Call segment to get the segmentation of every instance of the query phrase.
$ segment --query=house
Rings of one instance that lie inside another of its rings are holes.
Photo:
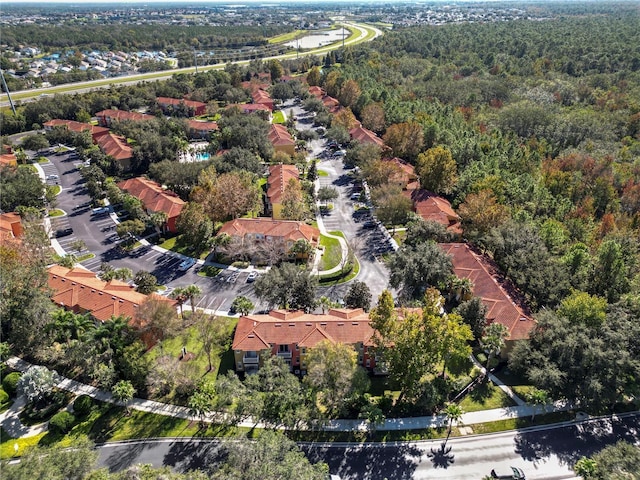
[[[217,131],[219,128],[217,122],[205,121],[201,121],[190,119],[187,120],[188,132],[189,138],[207,139],[213,131]]]
[[[44,128],[46,131],[50,131],[57,127],[67,128],[70,131],[78,133],[89,131],[92,137],[92,139],[95,143],[98,137],[108,133],[109,129],[107,128],[80,122],[70,120],[54,119],[44,123]]]
[[[458,214],[454,211],[449,201],[433,193],[423,189],[418,189],[410,192],[410,197],[413,203],[414,212],[427,221],[434,221],[441,224],[446,227],[449,232],[459,236],[462,235],[461,219]]]
[[[267,218],[238,218],[225,223],[219,231],[218,235],[226,234],[230,237],[232,242],[240,246],[264,246],[265,243],[271,246],[277,246],[280,253],[287,254],[293,245],[300,240],[305,240],[315,248],[318,244],[321,231],[303,222],[282,220],[274,220]]]
[[[261,89],[259,89],[254,91],[251,95],[254,104],[260,104],[264,105],[269,108],[270,112],[274,110],[274,101],[269,94],[269,93]]]
[[[295,165],[289,165],[279,164],[269,166],[269,175],[267,181],[267,187],[266,198],[267,206],[266,210],[271,213],[273,219],[282,219],[281,211],[282,209],[282,201],[286,187],[291,179],[299,180],[299,171]]]
[[[375,366],[375,356],[373,352],[373,331],[368,314],[361,309],[332,309],[326,314],[307,314],[301,311],[274,310],[266,314],[242,316],[239,320],[232,345],[235,361],[236,371],[250,373],[257,371],[269,356],[276,355],[282,358],[296,374],[305,375],[307,366],[305,360],[308,350],[316,346],[323,340],[335,343],[343,343],[352,345],[358,353],[358,363],[365,368],[372,370]]]
[[[124,137],[109,132],[96,138],[96,143],[104,154],[113,158],[116,164],[125,172],[131,169],[131,160],[133,157],[133,150],[127,143]]]
[[[248,114],[259,112],[265,112],[268,116],[269,121],[271,121],[271,116],[272,110],[267,106],[262,104],[250,103],[244,104],[231,104],[227,106],[227,109],[232,108],[237,108],[241,113]]]
[[[113,121],[147,121],[155,119],[154,116],[137,112],[132,112],[121,110],[106,109],[95,114],[95,116],[98,120],[99,124],[104,127],[110,127]]]
[[[321,100],[323,104],[328,111],[333,114],[337,113],[338,111],[342,109],[340,102],[336,99],[330,96],[324,96]]]
[[[136,327],[140,326],[137,314],[139,307],[150,297],[155,298],[175,306],[176,302],[167,298],[153,294],[149,296],[135,291],[134,287],[124,282],[117,280],[105,281],[101,280],[92,272],[80,266],[71,269],[58,265],[53,265],[48,268],[48,286],[53,291],[52,300],[56,305],[80,314],[88,313],[97,321],[104,322],[109,320],[114,316],[124,316],[130,319],[129,325]],[[151,342],[143,336],[143,340],[149,347],[153,346]]]
[[[363,127],[359,126],[352,129],[349,132],[351,140],[363,144],[374,144],[378,146],[383,150],[387,148],[383,140],[377,136],[374,132]]]
[[[268,139],[272,144],[276,152],[282,152],[292,156],[295,154],[296,143],[284,125],[278,124],[271,124],[268,135]]]
[[[123,315],[132,319],[136,318],[137,309],[149,296],[135,291],[134,287],[124,282],[118,280],[104,281],[99,279],[94,273],[80,266],[71,269],[58,265],[53,265],[48,268],[48,285],[53,291],[52,301],[60,306],[78,313],[88,313],[97,320],[103,322],[108,320],[113,316]],[[157,295],[156,297],[175,305],[175,301]]]
[[[0,166],[17,167],[17,158],[15,154],[13,153],[6,153],[4,154],[0,154]]]
[[[15,241],[21,237],[23,233],[23,228],[20,215],[13,212],[9,212],[0,214],[0,242],[3,243]]]
[[[174,193],[168,190],[164,190],[161,185],[142,177],[136,177],[118,183],[119,188],[142,201],[144,207],[149,214],[160,212],[164,212],[167,216],[166,229],[173,233],[177,232],[177,219],[183,209],[185,202]]]
[[[506,345],[502,352],[502,356],[507,356],[516,341],[528,338],[535,325],[535,321],[531,318],[525,305],[517,297],[517,293],[506,283],[501,281],[498,269],[489,258],[474,251],[468,244],[461,243],[438,244],[451,258],[455,274],[460,278],[467,278],[473,283],[472,294],[479,297],[487,308],[486,318],[488,323],[497,322],[506,326],[509,332],[509,337],[506,341]]]
[[[206,103],[190,100],[170,98],[168,97],[157,97],[156,101],[158,105],[163,111],[165,113],[169,112],[180,105],[184,105],[188,109],[191,114],[190,116],[200,116],[205,114],[207,105]]]
[[[256,79],[253,79],[249,81],[245,81],[241,82],[241,87],[246,90],[252,93],[258,90],[267,90],[271,86],[270,83],[263,83]]]
[[[318,86],[310,86],[308,89],[310,95],[311,95],[319,99],[321,99],[326,95],[326,91],[320,87]]]

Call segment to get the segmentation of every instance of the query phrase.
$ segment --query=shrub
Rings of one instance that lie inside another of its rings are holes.
[[[73,409],[76,414],[82,416],[88,414],[91,410],[91,409],[94,404],[93,400],[90,396],[86,395],[81,395],[77,397],[73,404]]]
[[[56,414],[50,419],[49,423],[49,427],[50,431],[65,434],[69,432],[73,426],[75,422],[75,416],[67,411],[63,411]]]
[[[5,391],[4,389],[0,389],[0,405],[3,405],[8,402],[9,398],[9,396]]]
[[[17,391],[17,385],[22,375],[18,372],[14,372],[9,374],[4,378],[2,382],[2,386],[5,392],[11,397],[16,395]]]

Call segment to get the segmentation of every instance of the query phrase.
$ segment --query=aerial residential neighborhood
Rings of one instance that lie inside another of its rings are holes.
[[[2,86],[0,180],[0,467],[7,478],[345,479],[640,479],[640,354],[640,145],[638,57],[640,18],[633,3],[412,5],[400,3],[338,4],[306,5],[8,5],[0,22]]]

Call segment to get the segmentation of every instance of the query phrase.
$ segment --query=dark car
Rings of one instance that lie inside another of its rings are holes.
[[[367,229],[373,229],[377,227],[377,223],[376,222],[372,220],[369,220],[364,223],[363,222],[362,228]]]
[[[497,472],[495,468],[491,472],[491,478],[497,479],[508,480],[525,480],[525,475],[522,469],[515,467],[510,467],[503,470],[499,468]]]
[[[65,228],[59,229],[55,231],[55,237],[58,238],[68,236],[72,234],[73,234],[73,229],[70,227]]]

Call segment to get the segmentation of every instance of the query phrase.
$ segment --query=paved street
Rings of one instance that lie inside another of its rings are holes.
[[[581,457],[591,455],[605,446],[622,439],[636,444],[640,443],[640,418],[636,414],[624,418],[600,419],[567,426],[556,426],[488,435],[456,438],[449,440],[443,453],[441,446],[442,441],[413,442],[397,444],[308,444],[300,445],[312,461],[324,461],[329,464],[331,473],[339,474],[343,480],[383,480],[436,479],[479,480],[494,468],[516,466],[523,469],[528,480],[545,479],[566,479],[575,478],[570,467]],[[166,465],[182,471],[194,468],[206,468],[216,456],[218,451],[217,441],[198,439],[157,440],[120,444],[107,444],[100,448],[99,464],[115,471],[137,463],[150,463],[156,466]]]

